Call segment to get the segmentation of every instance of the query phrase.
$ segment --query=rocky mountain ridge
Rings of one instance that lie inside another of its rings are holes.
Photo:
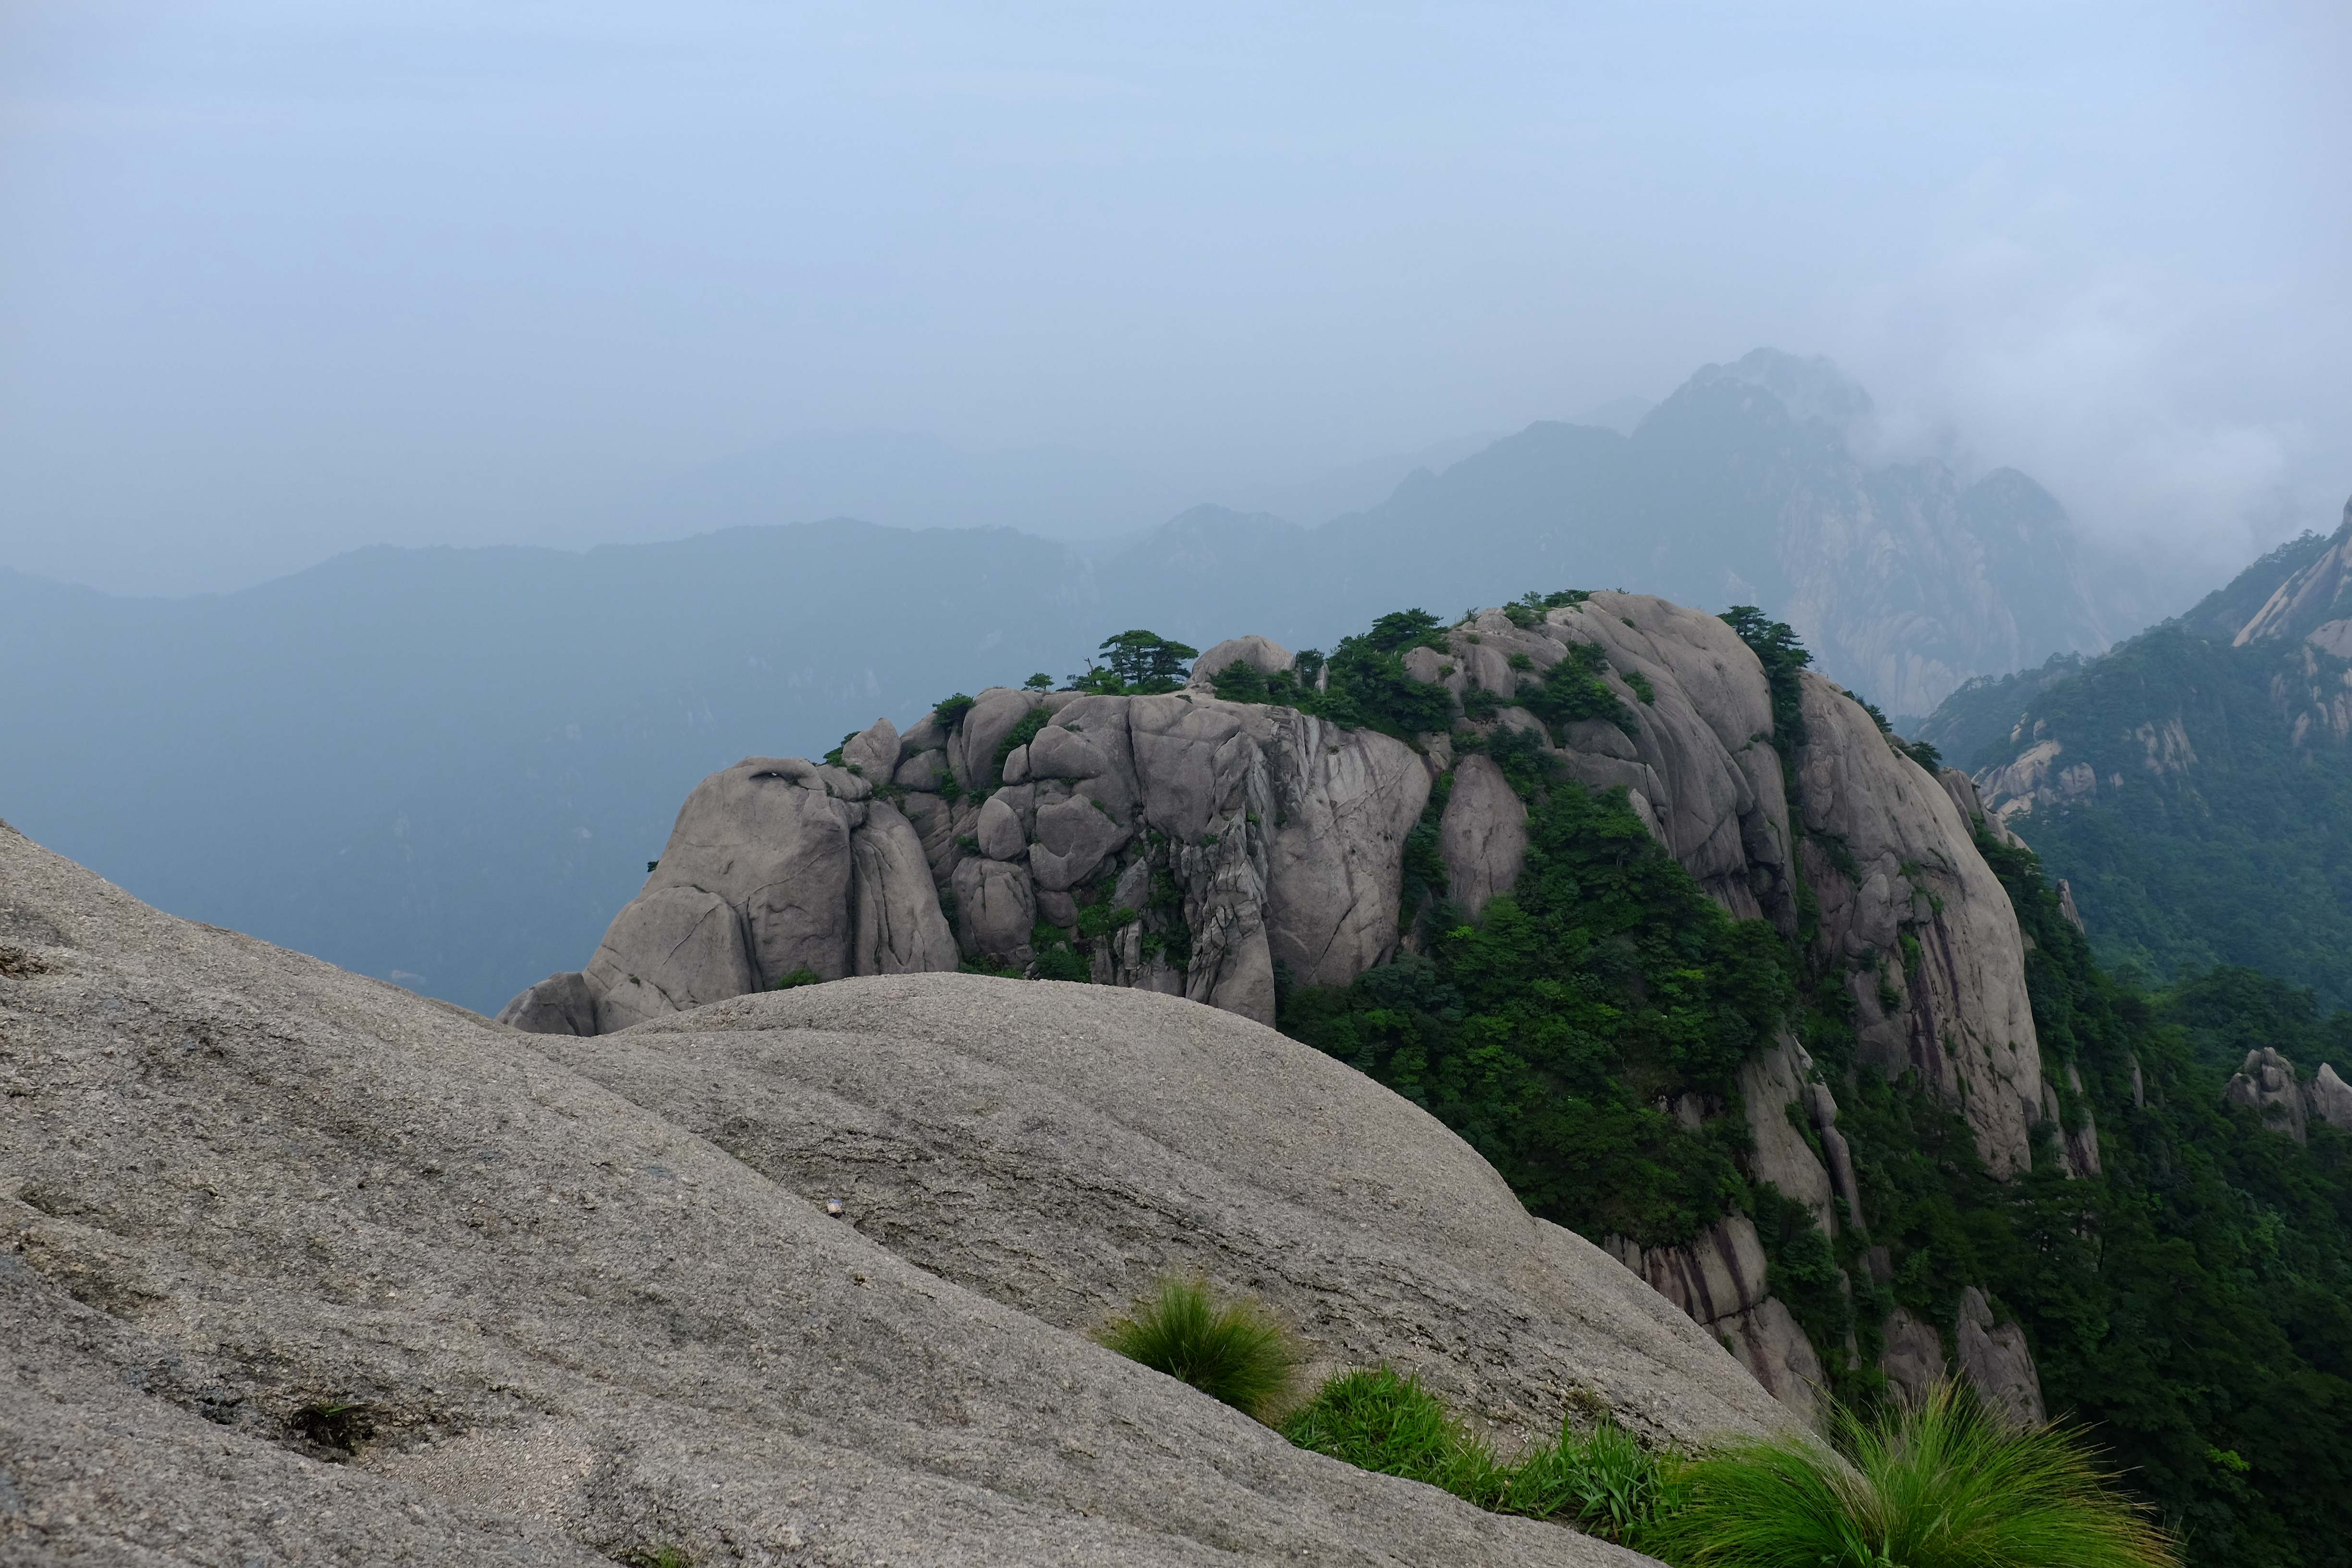
[[[2095,659],[2053,666],[1958,692],[1922,734],[1970,768],[1984,803],[2068,881],[2102,955],[2166,977],[2225,963],[2261,968],[2313,988],[2331,1005],[2352,1000],[2352,966],[2343,955],[2352,934],[2352,841],[2342,827],[2352,798],[2352,599],[2347,591],[2347,554],[2352,554],[2352,504],[2332,536],[2308,535],[2266,556],[2193,610]]]
[[[668,848],[583,971],[555,975],[519,995],[500,1016],[524,1030],[598,1035],[788,981],[977,965],[1030,969],[1076,932],[1096,983],[1163,992],[1271,1023],[1285,987],[1345,984],[1419,942],[1405,889],[1417,831],[1466,910],[1511,889],[1527,851],[1526,810],[1492,751],[1502,736],[1592,792],[1620,789],[1645,827],[1727,910],[1803,937],[1849,998],[1864,1061],[1884,1074],[1913,1074],[1965,1117],[1988,1169],[2005,1176],[2032,1168],[2035,1129],[2059,1110],[2038,1048],[2015,913],[1973,844],[1975,801],[1964,776],[1928,774],[1832,683],[1805,672],[1786,714],[1758,657],[1726,622],[1650,596],[1605,593],[1482,611],[1402,652],[1402,674],[1447,723],[1410,739],[1333,722],[1289,705],[1218,698],[1219,677],[1299,679],[1290,654],[1264,637],[1234,639],[1201,656],[1186,689],[1150,696],[992,689],[905,732],[883,721],[845,742],[835,763],[754,758],[706,780],[687,801]],[[1772,1293],[1752,1224],[1733,1215],[1690,1244],[1645,1249],[1612,1238],[1621,1260],[1725,1341],[1773,1393],[1808,1412],[1826,1381],[1817,1352]],[[1787,1034],[1742,1073],[1757,1176],[1807,1205],[1826,1232],[1863,1209],[1851,1162],[1840,1160],[1835,1091]],[[2032,1413],[2030,1358],[1986,1318],[1969,1372]],[[2097,1170],[2095,1129],[2053,1145],[2069,1169]],[[1539,718],[1565,689],[1594,718]]]

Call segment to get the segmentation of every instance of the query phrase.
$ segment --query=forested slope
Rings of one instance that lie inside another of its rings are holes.
[[[2309,534],[2273,552],[2184,616],[2156,627],[2095,659],[2064,662],[1956,691],[1920,732],[1974,774],[1987,803],[2037,850],[2053,875],[2066,878],[2104,962],[2136,965],[2159,980],[2224,963],[2252,967],[2314,989],[2329,1007],[2352,1002],[2352,671],[2340,579],[2352,519],[2331,539]]]

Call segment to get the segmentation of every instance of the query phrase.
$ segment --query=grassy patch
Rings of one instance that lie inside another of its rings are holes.
[[[1263,1308],[1245,1299],[1220,1301],[1204,1280],[1175,1275],[1165,1279],[1129,1316],[1114,1321],[1099,1336],[1103,1344],[1129,1359],[1183,1382],[1254,1418],[1264,1420],[1287,1398],[1294,1384],[1300,1356],[1288,1332]]]
[[[2053,1426],[2013,1429],[1968,1394],[1946,1383],[1915,1408],[1895,1412],[1874,1427],[1842,1415],[1837,1436],[1852,1467],[1840,1466],[1814,1444],[1787,1439],[1738,1443],[1684,1468],[1677,1481],[1683,1496],[1643,1539],[1643,1549],[1681,1568],[2169,1568],[2179,1561],[2168,1538],[2111,1485],[2078,1433]]]
[[[1559,1438],[1511,1465],[1499,1461],[1416,1378],[1381,1367],[1343,1373],[1327,1380],[1311,1401],[1283,1424],[1283,1434],[1297,1445],[1374,1471],[1432,1484],[1488,1510],[1563,1521],[1614,1541],[1636,1540],[1666,1496],[1669,1472],[1659,1458],[1605,1417],[1591,1435],[1578,1435],[1564,1419]]]

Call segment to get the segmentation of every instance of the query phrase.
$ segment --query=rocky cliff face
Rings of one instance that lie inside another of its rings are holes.
[[[1235,639],[1203,655],[1186,690],[1148,697],[996,689],[900,733],[885,721],[844,745],[838,765],[754,760],[711,777],[690,798],[662,860],[585,971],[544,981],[509,1005],[504,1020],[542,1033],[593,1035],[812,973],[818,980],[977,964],[1015,971],[1040,963],[1037,942],[1083,931],[1095,982],[1181,996],[1268,1023],[1281,984],[1341,984],[1399,952],[1407,840],[1446,779],[1434,839],[1454,896],[1474,913],[1517,879],[1527,850],[1526,809],[1486,754],[1454,755],[1450,732],[1524,733],[1559,771],[1597,791],[1623,787],[1635,815],[1728,911],[1810,934],[1821,963],[1846,978],[1866,1062],[1890,1074],[1907,1070],[1964,1113],[1990,1169],[2005,1177],[2031,1167],[2032,1127],[2055,1113],[2025,989],[2022,944],[2007,896],[1974,847],[1968,781],[1930,775],[1892,743],[1861,706],[1824,679],[1800,677],[1801,735],[1777,735],[1773,692],[1759,659],[1723,620],[1641,595],[1598,594],[1561,608],[1482,610],[1403,658],[1411,678],[1451,695],[1455,729],[1405,741],[1273,705],[1219,700],[1211,678],[1238,661],[1265,675],[1291,668],[1289,653],[1262,638]],[[1612,1240],[1619,1258],[1726,1342],[1774,1394],[1808,1411],[1823,1379],[1818,1357],[1769,1289],[1753,1228],[1733,1215],[1694,1243],[1646,1252]],[[1808,1205],[1825,1229],[1864,1208],[1831,1086],[1788,1037],[1743,1075],[1757,1175]],[[1596,671],[1625,718],[1548,724],[1524,705],[1534,682],[1571,658]],[[2068,1167],[2095,1166],[2095,1132]]]

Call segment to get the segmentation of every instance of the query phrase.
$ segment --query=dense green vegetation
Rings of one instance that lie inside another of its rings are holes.
[[[2224,963],[2258,969],[2313,988],[2327,1006],[2352,1005],[2352,751],[2331,721],[2352,667],[2290,637],[2234,647],[2235,635],[2290,574],[2315,561],[2331,541],[2309,533],[2267,555],[2190,611],[2091,660],[2071,656],[2001,679],[1974,681],[1952,693],[1920,733],[1969,772],[2007,763],[2041,742],[2063,745],[2053,769],[2082,768],[2066,800],[2042,803],[2016,825],[2053,874],[2069,879],[2102,963],[2170,981]]]
[[[2036,857],[1981,835],[1978,845],[2007,889],[2029,942],[2028,978],[2046,1069],[2061,1086],[2063,1128],[2098,1127],[2105,1174],[2069,1181],[2044,1127],[2032,1173],[2003,1184],[1986,1172],[1962,1119],[1918,1086],[1860,1066],[1845,973],[1812,950],[1810,891],[1800,886],[1798,935],[1727,918],[1646,834],[1624,800],[1549,774],[1532,736],[1459,731],[1458,749],[1486,748],[1528,805],[1530,849],[1517,885],[1472,923],[1450,908],[1433,836],[1444,783],[1406,857],[1406,908],[1416,950],[1339,989],[1286,992],[1280,1025],[1432,1110],[1494,1163],[1533,1211],[1589,1234],[1672,1244],[1735,1209],[1754,1215],[1771,1259],[1772,1284],[1813,1340],[1839,1395],[1867,1410],[1884,1390],[1874,1368],[1885,1314],[1900,1304],[1952,1335],[1959,1292],[1977,1285],[2027,1334],[2051,1408],[2083,1419],[2196,1563],[2337,1568],[2352,1563],[2342,1523],[2352,1458],[2352,1140],[2322,1125],[2303,1147],[2221,1103],[2222,1082],[2252,1045],[2274,1044],[2308,1072],[2352,1042],[2352,1017],[2325,1017],[2310,993],[2247,968],[2200,971],[2164,989],[2103,969],[2060,907]],[[1742,1174],[1748,1140],[1734,1078],[1746,1056],[1784,1025],[1796,1028],[1837,1092],[1866,1208],[1832,1246],[1800,1205]],[[1808,657],[1787,628],[1750,612],[1729,618],[1766,664],[1783,747],[1796,731],[1796,679]],[[1693,1131],[1666,1110],[1687,1094],[1712,1113]]]
[[[2232,648],[2173,625],[2149,631],[2033,694],[2023,732],[1960,760],[1973,768],[2008,761],[2045,734],[2063,741],[2058,766],[2088,765],[2098,785],[2083,798],[2041,807],[2015,824],[2054,873],[2067,877],[2104,962],[2168,980],[2224,963],[2261,969],[2314,988],[2329,1005],[2352,1005],[2352,752],[2322,721],[2298,728],[2296,718],[2343,692],[2347,663],[2315,651],[2262,644]]]
[[[1769,925],[1731,921],[1653,839],[1619,791],[1600,797],[1565,778],[1538,785],[1524,771],[1514,780],[1528,798],[1529,857],[1514,892],[1496,900],[1474,926],[1440,903],[1423,911],[1426,952],[1368,972],[1345,989],[1302,989],[1287,997],[1281,1026],[1432,1110],[1493,1162],[1535,1213],[1591,1236],[1623,1234],[1649,1246],[1681,1241],[1748,1198],[1735,1160],[1747,1137],[1738,1121],[1719,1119],[1693,1132],[1658,1105],[1689,1094],[1728,1101],[1738,1066],[1783,1018],[1793,999],[1787,952]]]

